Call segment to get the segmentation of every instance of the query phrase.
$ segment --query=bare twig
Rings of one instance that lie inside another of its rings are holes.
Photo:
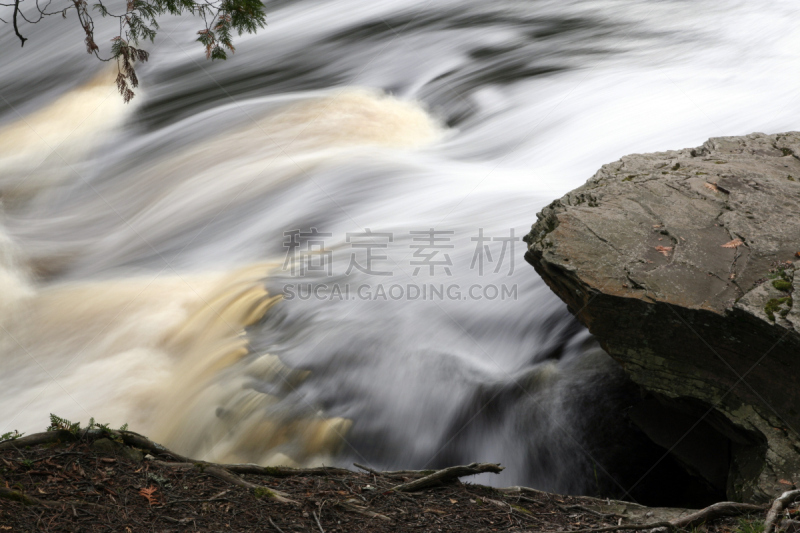
[[[17,16],[20,14],[19,7],[20,0],[15,0],[13,16],[13,26],[16,36],[20,39],[21,43],[21,47],[23,47],[25,42],[28,39],[21,35],[18,29],[17,20]]]
[[[284,533],[274,522],[271,517],[268,517],[268,519],[271,525],[280,533]]]
[[[356,500],[349,500],[342,502],[337,502],[333,505],[339,506],[347,510],[358,513],[371,518],[378,518],[389,522],[393,522],[393,520],[387,516],[370,510],[366,507],[358,505],[352,502]]]
[[[321,533],[325,533],[324,529],[322,527],[319,519],[315,511],[312,511],[312,514],[318,526]]]

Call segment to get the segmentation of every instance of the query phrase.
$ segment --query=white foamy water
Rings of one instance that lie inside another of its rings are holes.
[[[614,473],[613,440],[603,433],[628,400],[618,371],[523,260],[524,236],[541,206],[587,180],[599,166],[625,154],[697,146],[710,136],[797,130],[800,113],[800,9],[793,0],[741,1],[504,1],[495,2],[308,0],[269,3],[268,28],[242,39],[228,62],[206,62],[190,20],[167,20],[138,75],[143,83],[132,105],[123,105],[103,66],[86,55],[73,19],[24,28],[30,41],[20,50],[10,27],[2,25],[0,71],[0,362],[0,430],[41,431],[50,412],[72,419],[124,423],[185,454],[215,460],[294,464],[366,462],[375,467],[428,467],[472,460],[502,462],[508,470],[482,482],[529,485],[559,491],[593,491],[595,471]],[[449,248],[415,249],[431,228]],[[375,246],[371,274],[350,265],[352,254],[363,268],[367,243]],[[313,229],[328,236],[300,238],[292,261],[292,232]]]

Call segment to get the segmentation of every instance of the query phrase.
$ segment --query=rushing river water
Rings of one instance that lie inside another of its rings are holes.
[[[470,461],[502,462],[508,470],[480,482],[592,493],[603,476],[617,476],[610,486],[623,496],[649,467],[627,466],[626,445],[640,438],[617,415],[634,398],[619,371],[523,260],[524,236],[541,206],[587,180],[600,165],[630,153],[696,146],[710,136],[796,130],[800,114],[800,7],[795,0],[535,0],[451,1],[285,0],[268,2],[268,28],[239,40],[236,54],[226,62],[207,62],[196,39],[197,21],[167,19],[138,74],[143,83],[132,105],[123,104],[104,65],[87,55],[74,17],[22,28],[30,40],[21,50],[8,23],[0,35],[0,238],[0,430],[41,431],[50,412],[72,419],[123,423],[187,455],[211,460],[295,464],[368,464],[374,467],[430,467]]]

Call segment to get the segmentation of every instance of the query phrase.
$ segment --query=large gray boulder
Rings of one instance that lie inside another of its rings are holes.
[[[730,499],[761,502],[800,484],[800,317],[800,304],[793,306],[793,298],[800,293],[800,135],[795,133],[712,138],[699,148],[624,157],[619,161],[603,166],[587,183],[544,208],[525,239],[529,246],[526,259],[648,395],[644,402],[631,410],[630,417],[651,438],[712,487],[724,490]]]

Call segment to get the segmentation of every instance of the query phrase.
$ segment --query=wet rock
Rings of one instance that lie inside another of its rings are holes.
[[[800,483],[800,330],[800,305],[794,306],[800,279],[800,192],[800,132],[774,135],[754,134],[742,137],[712,138],[699,148],[623,157],[620,161],[603,166],[587,183],[544,208],[525,239],[529,246],[526,259],[648,396],[630,417],[640,428],[694,474],[739,501],[765,501]]]

